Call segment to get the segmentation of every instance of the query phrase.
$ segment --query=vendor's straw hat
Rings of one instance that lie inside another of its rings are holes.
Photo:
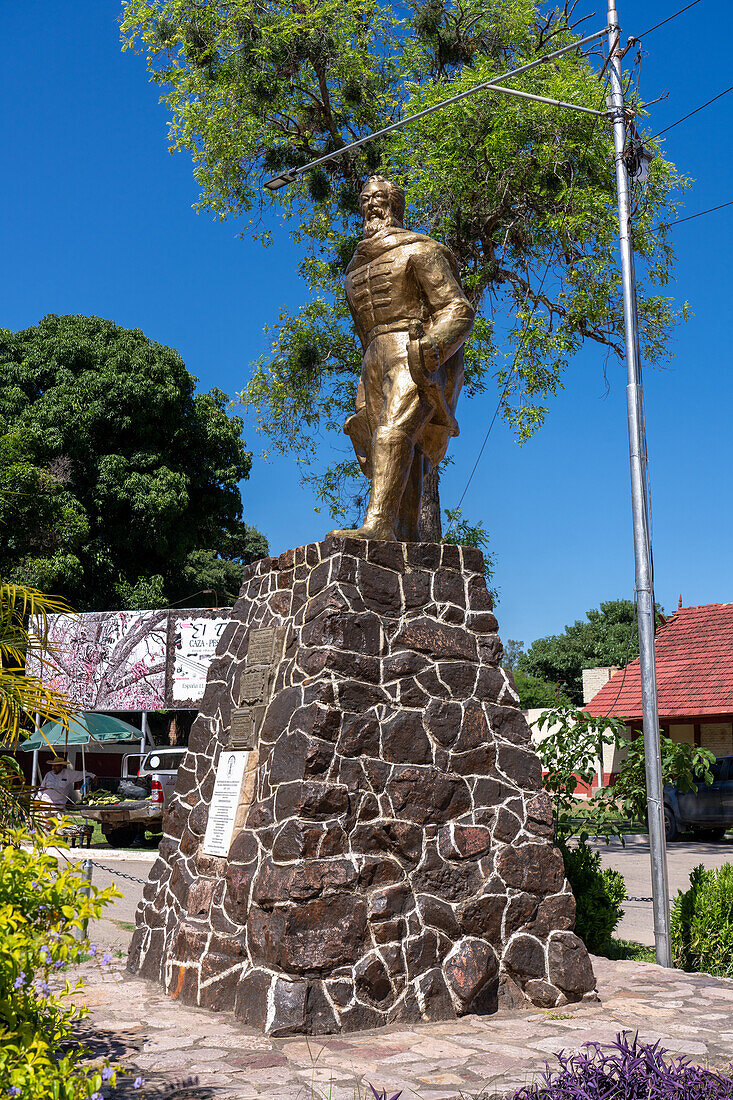
[[[69,760],[64,756],[60,756],[54,755],[49,761],[49,766],[60,765],[69,766]]]

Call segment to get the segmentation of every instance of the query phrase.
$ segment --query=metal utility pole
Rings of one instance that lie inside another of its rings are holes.
[[[641,688],[655,943],[657,963],[671,968],[670,919],[662,775],[654,642],[655,616],[647,484],[646,435],[639,344],[636,287],[629,199],[629,179],[625,161],[626,123],[621,65],[620,32],[615,0],[608,0],[609,77],[611,90],[608,101],[613,126],[618,204],[627,373],[627,406],[635,561],[635,586],[639,640]]]
[[[638,330],[636,287],[631,229],[628,170],[624,159],[626,140],[626,118],[621,67],[620,32],[615,0],[608,0],[608,21],[604,29],[398,121],[301,166],[285,170],[263,184],[272,192],[293,183],[300,175],[386,134],[480,91],[492,91],[610,118],[613,125],[620,234],[620,243],[627,370],[627,403],[635,561],[635,584],[640,652],[641,685],[655,941],[657,962],[671,968],[670,921],[662,776],[654,645],[654,600],[647,481],[646,439]],[[579,105],[550,99],[507,87],[500,83],[549,62],[567,52],[607,36],[609,45],[608,65],[611,91],[607,101],[609,110],[601,112]]]

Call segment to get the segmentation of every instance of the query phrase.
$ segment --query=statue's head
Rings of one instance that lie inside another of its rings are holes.
[[[361,192],[359,202],[364,225],[364,237],[368,238],[385,229],[392,227],[402,227],[405,207],[405,194],[396,184],[382,176],[374,175],[369,178]]]

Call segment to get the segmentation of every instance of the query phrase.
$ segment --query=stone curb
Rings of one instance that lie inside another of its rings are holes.
[[[95,865],[103,866],[105,862],[135,862],[153,864],[158,856],[157,850],[153,851],[147,849],[133,852],[111,849],[107,851],[95,849],[78,849],[49,849],[49,851],[54,852],[61,857],[69,860],[80,861],[91,860]]]

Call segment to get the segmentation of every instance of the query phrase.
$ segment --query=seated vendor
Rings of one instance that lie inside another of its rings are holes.
[[[64,811],[71,801],[70,797],[75,784],[81,781],[86,777],[94,779],[94,774],[88,771],[86,773],[72,769],[64,757],[54,756],[50,762],[50,769],[46,774],[40,786],[38,794],[39,801],[59,811]]]

